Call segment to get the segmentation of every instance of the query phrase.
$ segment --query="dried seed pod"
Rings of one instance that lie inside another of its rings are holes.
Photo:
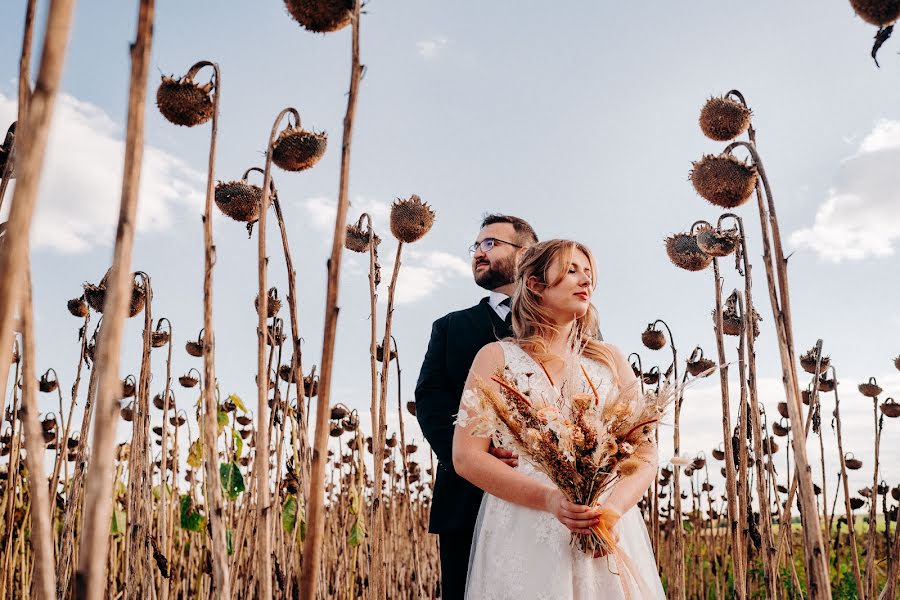
[[[282,304],[278,296],[277,288],[273,287],[268,290],[267,299],[267,318],[274,318],[280,310]],[[254,300],[254,305],[257,315],[259,312],[259,295]]]
[[[150,337],[150,341],[151,347],[155,348],[159,348],[166,345],[169,341],[169,332],[164,330],[157,330],[151,332]]]
[[[69,311],[73,316],[82,318],[87,316],[89,313],[89,309],[83,295],[79,297],[71,299],[67,301],[67,307]]]
[[[809,406],[812,400],[812,391],[808,389],[801,390],[801,400],[804,405]]]
[[[883,390],[877,383],[875,378],[871,377],[867,383],[858,384],[858,388],[861,394],[865,396],[870,398],[874,398],[881,394]]]
[[[313,167],[324,155],[327,145],[327,135],[323,132],[307,131],[298,125],[284,129],[275,141],[272,150],[272,161],[281,168],[287,171],[301,171]]]
[[[850,0],[850,3],[857,15],[869,24],[880,27],[885,27],[890,25],[897,21],[900,16],[900,0]]]
[[[344,430],[340,424],[335,424],[333,423],[330,428],[330,437],[338,437],[342,434]]]
[[[822,392],[831,392],[835,389],[837,382],[833,377],[828,377],[824,374],[819,377],[818,382],[818,390]]]
[[[703,106],[699,119],[700,128],[708,138],[718,141],[730,141],[745,131],[750,126],[751,110],[738,101],[723,95],[723,97],[711,97]]]
[[[247,182],[246,178],[238,181],[218,182],[215,189],[215,203],[222,212],[229,217],[239,222],[252,223],[258,221],[262,202],[262,187]]]
[[[801,366],[807,373],[815,375],[816,373],[816,366],[817,360],[820,364],[819,373],[823,373],[830,365],[830,357],[824,355],[819,362],[818,359],[818,353],[815,346],[799,357]]]
[[[641,335],[641,339],[644,346],[651,350],[658,350],[662,348],[666,345],[666,339],[663,332],[655,328],[655,324],[648,324],[647,328]]]
[[[309,398],[317,397],[318,387],[318,379],[310,375],[304,377],[303,381],[304,391],[304,395]]]
[[[860,498],[851,498],[850,503],[851,509],[856,510],[860,509],[865,505],[865,501]]]
[[[393,448],[397,446],[398,440],[396,433],[393,433],[391,437],[386,439],[385,442],[386,446],[390,448]]]
[[[285,342],[286,338],[280,326],[270,325],[267,328],[267,332],[266,341],[269,346],[280,346]]]
[[[369,236],[368,231],[363,229],[357,225],[353,224],[348,224],[346,228],[345,248],[351,251],[359,253],[364,253],[369,252],[370,248]],[[373,231],[372,235],[375,247],[381,243],[381,239]]]
[[[899,485],[892,488],[891,493],[892,498],[896,501],[900,501],[900,485]]]
[[[416,405],[415,401],[408,401],[406,405],[406,407],[408,411],[411,415],[416,416]]]
[[[854,454],[851,452],[845,453],[845,464],[847,469],[854,470],[858,470],[862,468],[863,464],[861,460],[855,458]]]
[[[660,374],[657,367],[653,367],[653,368],[642,376],[644,383],[648,385],[654,385],[658,383],[660,378]]]
[[[382,344],[376,344],[376,362],[384,362],[384,349]],[[397,352],[394,350],[390,350],[389,361],[394,361],[397,357]]]
[[[359,417],[357,411],[353,411],[345,418],[344,418],[341,424],[344,430],[348,432],[352,432],[357,430],[359,426]]]
[[[900,371],[900,355],[898,355],[894,360],[894,365],[897,370]]]
[[[279,377],[284,381],[290,383],[295,383],[296,380],[294,374],[294,370],[290,364],[284,364],[279,367]]]
[[[193,73],[189,72],[185,77],[179,78],[162,76],[160,85],[157,91],[157,105],[161,113],[167,120],[176,125],[191,127],[205,123],[213,116],[214,104],[211,94],[213,83],[199,84],[193,81]]]
[[[879,408],[884,415],[890,418],[895,418],[900,417],[900,404],[896,403],[893,398],[888,398],[885,402],[881,404]]]
[[[706,458],[697,456],[692,462],[691,467],[696,471],[700,470],[705,467],[706,463]]]
[[[94,285],[87,283],[83,284],[84,292],[84,297],[91,308],[98,312],[103,313],[106,296],[108,278],[112,269],[109,269],[106,273],[98,285]],[[133,281],[131,298],[129,306],[129,318],[137,315],[142,311],[146,300],[146,296],[144,288],[137,281]],[[138,274],[133,272],[132,279],[136,278]]]
[[[337,404],[331,407],[330,418],[333,420],[340,420],[346,417],[349,413],[349,411],[345,405],[341,404]]]
[[[772,426],[773,432],[776,436],[783,437],[787,436],[790,430],[790,424],[787,422],[782,423],[780,422],[775,422]]]
[[[712,257],[701,250],[694,235],[686,233],[677,233],[670,236],[665,239],[665,245],[667,254],[671,262],[675,265],[683,269],[690,271],[700,271],[706,268],[712,262]]]
[[[723,257],[729,255],[734,252],[740,239],[740,234],[736,227],[724,230],[707,226],[702,226],[696,233],[697,245],[702,252],[714,257]]]
[[[57,427],[57,422],[55,416],[47,415],[41,422],[41,427],[44,432],[54,431]]]
[[[697,377],[711,369],[715,368],[716,364],[713,360],[701,357],[693,361],[689,361],[686,366],[687,370],[692,376]]]
[[[285,0],[286,7],[290,15],[307,30],[316,33],[328,33],[340,30],[351,22],[353,13],[353,0]]]
[[[154,396],[152,403],[158,409],[162,410],[165,405],[165,399],[163,393],[159,393]]]
[[[247,426],[251,424],[253,420],[249,417],[245,415],[239,415],[234,419],[238,422],[237,423],[243,426]]]
[[[720,448],[715,448],[717,449],[712,450],[712,455],[716,460],[721,461],[725,459],[725,455],[724,451]]]
[[[409,199],[398,199],[391,205],[390,222],[390,229],[395,238],[404,243],[412,243],[420,239],[429,232],[433,225],[435,218],[435,214],[428,204],[423,202],[418,195],[413,194]]]
[[[755,166],[741,160],[730,154],[707,155],[694,163],[690,176],[691,181],[698,194],[711,203],[722,208],[731,209],[742,205],[750,196],[755,188],[757,181],[757,171]]]
[[[188,388],[192,388],[196,386],[199,382],[200,378],[199,373],[196,369],[190,369],[186,374],[179,377],[179,382],[182,387]],[[192,374],[192,373],[196,373],[196,376]]]
[[[186,418],[182,415],[176,415],[169,418],[170,424],[171,424],[177,427],[186,424]]]
[[[162,426],[154,426],[152,429],[153,433],[157,435],[157,436],[161,436],[163,431],[163,430]]]
[[[58,382],[54,372],[52,380],[50,377],[51,371],[49,370],[41,376],[39,382],[39,388],[41,392],[49,393],[57,390],[58,386]]]
[[[783,418],[788,419],[789,415],[787,403],[784,401],[780,401],[777,406],[777,409],[779,413]]]
[[[133,421],[134,416],[134,412],[133,403],[130,403],[120,408],[120,414],[122,419],[128,422]]]
[[[187,341],[185,346],[186,352],[190,355],[194,357],[203,357],[203,330],[201,330],[196,341],[192,340]]]

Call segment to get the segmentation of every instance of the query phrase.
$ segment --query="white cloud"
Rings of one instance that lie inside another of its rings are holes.
[[[118,218],[124,155],[124,142],[121,128],[101,108],[62,93],[59,98],[52,124],[36,213],[32,230],[32,243],[35,248],[46,248],[64,253],[84,252],[95,246],[112,244]],[[137,230],[141,232],[158,231],[171,225],[173,212],[177,205],[188,206],[198,212],[202,206],[205,177],[180,159],[152,146],[145,146],[137,218]],[[15,120],[16,100],[0,93],[0,124]]]
[[[419,41],[416,44],[419,55],[428,60],[433,59],[448,46],[448,39],[444,36],[439,35],[428,39]]]
[[[900,165],[900,121],[880,120],[860,144],[856,153],[843,162],[825,201],[818,208],[813,225],[793,232],[789,239],[794,247],[812,249],[823,259],[837,263],[846,260],[860,260],[871,256],[878,257],[892,256],[895,251],[894,245],[900,236]]]
[[[324,232],[332,232],[337,212],[337,203],[335,199],[326,197],[312,197],[303,202],[303,206],[310,218],[313,227]],[[351,200],[348,215],[349,220],[354,223],[362,213],[368,213],[372,218],[374,227],[378,230],[382,230],[382,225],[387,226],[390,212],[390,203],[358,195],[355,199]]]
[[[409,304],[425,299],[441,288],[461,278],[472,278],[470,264],[458,257],[445,252],[412,250],[406,255],[401,257],[401,264],[394,301],[396,305]],[[383,277],[388,283],[393,267],[393,262],[384,266]],[[386,301],[387,295],[386,289],[379,296],[379,300]]]

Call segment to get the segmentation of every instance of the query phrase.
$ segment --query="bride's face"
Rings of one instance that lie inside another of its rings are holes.
[[[551,285],[538,290],[541,295],[541,304],[555,315],[557,322],[563,322],[579,318],[585,315],[589,308],[593,290],[593,275],[588,257],[581,251],[577,249],[573,255],[571,263],[567,265],[556,259],[548,269],[547,278]],[[559,279],[558,284],[551,283]]]

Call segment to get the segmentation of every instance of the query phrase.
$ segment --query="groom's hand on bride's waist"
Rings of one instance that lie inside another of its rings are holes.
[[[518,466],[518,456],[514,452],[502,448],[498,448],[491,445],[489,448],[489,453],[502,461],[509,466],[514,468]]]

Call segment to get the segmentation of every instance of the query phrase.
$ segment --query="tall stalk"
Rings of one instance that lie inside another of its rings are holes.
[[[13,317],[23,294],[29,247],[30,228],[35,208],[51,120],[58,92],[71,26],[74,0],[51,0],[48,7],[41,61],[34,92],[30,98],[25,123],[18,123],[17,135],[19,148],[15,157],[18,182],[15,188],[0,255],[0,348],[9,349],[13,343]],[[0,381],[7,382],[10,363],[10,356],[5,351],[0,358]]]
[[[840,462],[840,473],[844,499],[844,505],[851,551],[851,564],[859,598],[865,598],[864,586],[861,573],[855,531],[855,523],[850,500],[850,494],[845,456],[842,437],[842,429],[840,413],[840,404],[837,386],[835,386],[835,407],[834,412],[837,442]],[[833,364],[830,368],[835,379],[837,378]]]
[[[254,472],[256,487],[256,503],[258,519],[256,543],[260,575],[257,579],[257,595],[261,598],[269,598],[272,594],[272,537],[271,492],[269,488],[269,453],[270,447],[268,403],[268,395],[270,376],[270,366],[267,360],[267,341],[269,337],[267,321],[268,310],[266,237],[267,215],[271,194],[272,181],[271,172],[273,146],[280,123],[288,115],[292,115],[299,127],[299,114],[294,108],[286,108],[279,113],[272,127],[267,145],[263,187],[258,225],[258,284],[257,402]],[[273,324],[274,337],[279,333]]]
[[[763,194],[757,193],[764,249],[764,262],[766,269],[770,300],[775,321],[788,411],[792,429],[797,433],[803,427],[802,412],[794,346],[787,271],[787,260],[784,255],[773,196],[764,166],[753,142],[735,141],[726,147],[725,152],[730,153],[735,147],[744,147],[750,154],[763,188],[767,204],[763,205]],[[811,470],[807,454],[805,437],[794,435],[792,444],[799,484],[800,511],[803,524],[804,547],[810,600],[822,598],[830,600],[831,595],[825,551],[813,487]],[[774,251],[774,261],[770,251],[770,246]]]
[[[52,533],[48,493],[44,471],[44,453],[45,445],[39,420],[38,409],[35,364],[36,358],[30,265],[26,265],[26,283],[21,306],[22,326],[23,401],[26,459],[28,474],[31,520],[30,542],[34,553],[34,572],[32,578],[31,592],[38,600],[52,600],[55,590],[55,582]]]
[[[362,73],[359,50],[360,0],[354,0],[352,23],[352,48],[350,85],[347,108],[344,118],[339,191],[331,255],[328,264],[328,277],[321,368],[318,390],[316,424],[311,466],[308,523],[308,532],[304,546],[300,593],[301,600],[313,600],[316,596],[324,533],[324,499],[323,492],[328,434],[329,406],[333,365],[334,343],[337,325],[339,284],[342,253],[346,236],[346,222],[349,205],[349,182],[351,141],[359,84]]]
[[[132,291],[131,265],[144,138],[145,103],[155,0],[140,0],[136,40],[131,47],[131,76],[125,151],[125,162],[120,209],[112,266],[108,280],[103,324],[97,349],[98,359],[95,368],[99,370],[99,394],[91,464],[87,473],[83,538],[79,546],[79,562],[76,577],[76,595],[87,600],[100,600],[105,594],[105,575],[108,532],[113,506],[111,490],[113,467],[113,450],[117,415],[116,406],[121,387],[119,376],[119,356],[126,314]]]
[[[734,587],[738,598],[745,599],[746,577],[742,556],[745,546],[738,502],[738,487],[732,443],[730,396],[728,385],[728,365],[725,353],[723,333],[722,282],[717,258],[712,258],[715,289],[715,304],[714,327],[718,356],[720,384],[720,393],[722,404],[722,432],[724,445],[726,480],[727,512],[732,544],[732,561],[734,572]]]
[[[762,543],[762,556],[767,594],[769,598],[778,598],[779,588],[778,560],[775,548],[771,513],[766,486],[766,476],[763,464],[762,438],[766,435],[766,429],[760,422],[760,405],[758,399],[755,341],[755,308],[752,297],[752,266],[749,262],[746,238],[743,226],[743,220],[738,216],[731,213],[726,213],[719,217],[718,224],[720,229],[725,218],[733,218],[739,231],[740,254],[736,257],[744,282],[744,299],[746,303],[743,327],[746,349],[748,373],[747,382],[749,392],[756,474],[756,485],[760,516],[760,523]]]

